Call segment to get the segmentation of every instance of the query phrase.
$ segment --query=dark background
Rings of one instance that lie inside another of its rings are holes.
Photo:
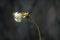
[[[32,20],[30,20],[30,22],[26,19],[23,19],[21,23],[18,23],[14,21],[12,13],[13,15],[13,12],[18,11],[20,12],[25,11],[30,12],[31,16],[31,18],[33,18],[35,20],[39,27],[41,31],[41,34],[42,40],[60,40],[60,0],[0,0],[0,40],[38,40],[37,31],[34,24],[32,22],[31,24]]]

